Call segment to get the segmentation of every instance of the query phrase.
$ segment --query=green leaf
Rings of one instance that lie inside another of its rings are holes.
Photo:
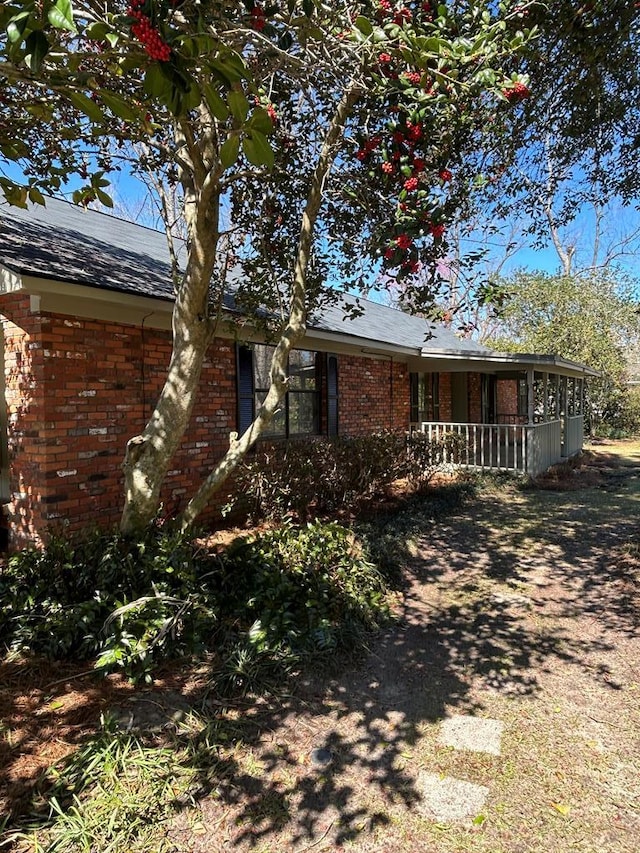
[[[30,152],[29,146],[26,145],[22,140],[13,140],[9,141],[4,139],[0,145],[0,152],[6,159],[13,160],[28,156]]]
[[[141,116],[140,111],[131,107],[124,98],[111,92],[101,90],[99,93],[102,100],[106,106],[110,109],[113,114],[126,121],[135,121],[139,120]]]
[[[238,90],[229,91],[228,100],[229,107],[233,116],[240,123],[244,123],[247,117],[249,110],[249,103],[243,92]]]
[[[98,105],[90,98],[79,92],[69,91],[65,94],[71,102],[79,111],[83,113],[94,123],[102,123],[104,120],[104,114]]]
[[[373,31],[373,27],[370,21],[366,17],[362,16],[358,16],[354,22],[355,26],[363,35],[368,36],[372,35]]]
[[[48,19],[52,26],[58,29],[64,29],[74,33],[78,32],[73,19],[73,10],[71,0],[57,0],[55,6],[49,9],[48,15]]]
[[[28,11],[14,17],[7,27],[7,35],[10,41],[15,44],[21,42],[28,23],[29,15]]]
[[[183,114],[197,107],[201,100],[201,93],[199,87],[193,80],[192,83],[182,94],[180,102],[179,114]]]
[[[203,86],[203,93],[207,104],[214,117],[220,121],[224,121],[228,118],[229,112],[227,106],[222,98],[216,90],[211,84],[208,83]]]
[[[245,62],[241,55],[234,51],[230,51],[224,55],[220,57],[233,74],[238,76],[239,79],[251,79]]]
[[[240,143],[239,138],[237,134],[232,134],[225,140],[220,149],[220,160],[225,170],[234,165],[238,158]]]
[[[45,200],[43,195],[39,189],[35,186],[31,186],[28,191],[29,200],[33,203],[45,206]]]
[[[6,199],[9,204],[20,208],[27,209],[27,188],[15,185],[10,185],[8,186],[4,185],[3,191]]]
[[[27,54],[25,57],[25,61],[32,72],[38,72],[42,64],[42,61],[49,51],[50,47],[47,37],[43,32],[38,30],[31,33],[27,38],[25,43]]]
[[[109,26],[104,22],[94,22],[85,31],[86,36],[92,40],[97,41],[103,40],[109,30]]]
[[[251,131],[257,131],[262,134],[269,135],[273,130],[273,124],[267,111],[261,107],[257,107],[253,112],[248,122],[248,126]]]
[[[99,188],[95,188],[95,192],[98,200],[105,206],[109,208],[113,208],[113,201],[109,195]]]
[[[226,83],[226,85],[230,86],[248,77],[248,75],[242,59],[233,54],[224,54],[212,59],[208,62],[210,68],[218,73]]]
[[[148,67],[144,77],[143,88],[145,92],[154,98],[161,98],[169,92],[170,82],[159,64],[153,64]]]
[[[258,131],[253,131],[251,136],[245,136],[243,140],[243,150],[247,158],[253,165],[260,166],[266,166],[271,169],[274,163],[274,155],[272,150],[266,137]]]

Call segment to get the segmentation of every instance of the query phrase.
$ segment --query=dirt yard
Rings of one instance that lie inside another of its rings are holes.
[[[155,850],[260,853],[349,850],[358,853],[547,853],[637,853],[640,834],[640,554],[640,522],[640,444],[618,443],[596,447],[590,465],[547,478],[543,488],[521,491],[502,482],[450,518],[425,523],[408,543],[408,564],[398,622],[374,642],[365,661],[332,674],[301,679],[291,697],[225,711],[213,730],[200,714],[189,712],[190,694],[197,695],[197,678],[173,674],[149,691],[136,691],[115,677],[99,683],[74,676],[73,669],[40,671],[13,665],[0,674],[1,752],[5,805],[16,809],[42,768],[74,749],[106,708],[133,713],[143,705],[156,709],[155,722],[170,721],[175,737],[201,737],[206,728],[208,755],[189,769],[197,778],[172,818],[157,828]]]

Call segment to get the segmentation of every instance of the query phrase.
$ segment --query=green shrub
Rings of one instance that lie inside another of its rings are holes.
[[[45,655],[52,658],[97,658],[97,666],[106,671],[120,668],[133,677],[149,677],[160,659],[215,649],[224,662],[223,675],[230,690],[245,690],[255,685],[257,672],[280,671],[306,655],[314,655],[352,644],[388,615],[385,585],[381,575],[366,557],[349,531],[335,524],[313,524],[301,530],[288,526],[250,540],[239,541],[220,556],[210,553],[178,535],[153,531],[141,541],[129,543],[116,534],[97,533],[72,543],[56,537],[44,551],[29,550],[12,558],[0,574],[0,635],[10,650]]]
[[[366,557],[350,531],[336,523],[326,524],[315,522],[301,529],[285,526],[254,539],[237,542],[224,555],[225,588],[222,596],[227,606],[227,615],[257,648],[285,645],[295,651],[331,649],[352,639],[362,628],[375,627],[381,617],[388,615],[385,583],[379,571]]]
[[[344,506],[355,509],[365,500],[399,478],[406,478],[418,488],[428,481],[436,470],[446,462],[457,462],[461,457],[465,440],[451,433],[436,441],[421,433],[403,434],[383,432],[360,437],[342,437],[297,441],[261,447],[253,458],[246,462],[236,480],[236,498],[229,507],[236,508],[241,504],[256,518],[281,519],[289,515],[305,522],[312,514],[330,513]]]
[[[72,541],[57,536],[42,550],[28,549],[12,557],[0,573],[0,635],[9,650],[34,653],[56,659],[100,657],[100,663],[109,669],[120,665],[129,672],[150,667],[152,660],[206,643],[217,622],[217,602],[198,591],[200,575],[219,565],[180,536],[164,532],[150,531],[147,537],[131,542],[114,533],[96,532]]]

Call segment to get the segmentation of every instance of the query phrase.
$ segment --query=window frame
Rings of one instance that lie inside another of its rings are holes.
[[[410,372],[410,423],[435,422],[440,422],[440,374],[436,372]],[[421,413],[426,416],[420,418]],[[420,402],[424,404],[421,409]]]
[[[337,374],[337,358],[315,350],[295,349],[291,353],[305,353],[312,357],[308,361],[313,364],[315,388],[297,388],[294,383],[286,393],[282,403],[284,417],[277,429],[263,432],[261,438],[277,441],[323,435],[324,417],[326,417],[326,430],[329,435],[337,435],[337,403],[338,397]],[[248,427],[249,405],[251,413],[251,420],[255,419],[255,412],[269,389],[263,385],[259,385],[258,372],[256,368],[256,352],[259,347],[273,351],[274,345],[262,343],[257,343],[250,345],[237,345],[238,432],[242,432]],[[311,430],[292,431],[292,411],[303,398],[311,399],[313,425]],[[265,363],[271,363],[267,353]],[[290,358],[287,370],[290,371]],[[330,408],[329,401],[333,403]]]

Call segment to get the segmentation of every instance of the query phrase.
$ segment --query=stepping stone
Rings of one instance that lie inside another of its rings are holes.
[[[469,716],[451,716],[442,721],[439,742],[446,746],[450,746],[456,749],[487,753],[498,757],[501,753],[501,737],[504,727],[504,723],[498,720]]]
[[[474,784],[451,777],[443,777],[437,774],[429,773],[420,773],[417,780],[417,787],[422,796],[422,800],[418,806],[419,811],[427,817],[442,823],[469,823],[481,813],[490,790],[485,786]]]

